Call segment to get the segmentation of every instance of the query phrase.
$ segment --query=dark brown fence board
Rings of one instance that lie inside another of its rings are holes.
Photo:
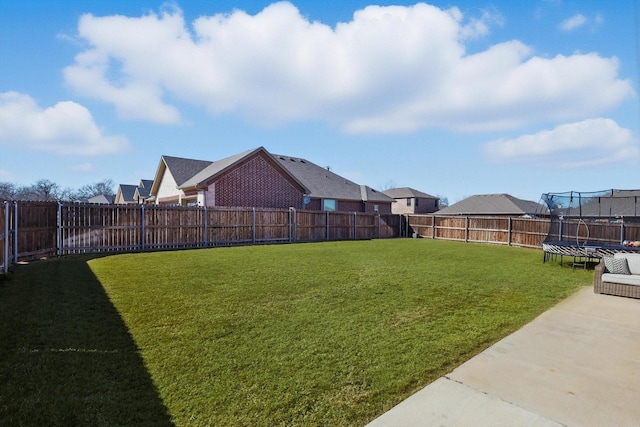
[[[18,253],[22,259],[31,259],[56,255],[57,251],[57,211],[58,205],[54,202],[33,202],[31,203],[18,203],[17,206],[17,243],[17,249]]]

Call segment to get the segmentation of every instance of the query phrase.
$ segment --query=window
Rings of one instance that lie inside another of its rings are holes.
[[[415,206],[417,207],[419,204],[419,200],[417,197],[415,200]]]
[[[323,207],[323,211],[335,211],[336,209],[336,201],[334,200],[328,199],[324,199],[322,209]]]
[[[406,200],[408,208],[409,207],[411,206],[411,198],[407,198]]]

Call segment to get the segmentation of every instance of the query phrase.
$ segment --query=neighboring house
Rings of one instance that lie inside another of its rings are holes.
[[[281,155],[271,155],[308,189],[309,203],[304,206],[305,209],[314,210],[352,212],[368,212],[391,213],[393,199],[384,194],[365,185],[359,185],[305,159]]]
[[[117,190],[114,202],[116,204],[139,204],[147,202],[150,197],[150,191],[154,180],[146,180],[142,179],[138,185],[120,184]]]
[[[293,157],[270,154],[264,147],[258,147],[215,162],[162,156],[150,193],[156,204],[170,204],[206,206],[288,208],[335,211],[391,213],[392,199],[366,186],[359,185],[312,163],[307,160]]]
[[[541,205],[535,202],[519,199],[507,194],[489,194],[487,195],[475,195],[437,211],[436,215],[457,215],[470,216],[474,215],[481,216],[523,216],[532,217],[541,212]]]
[[[88,203],[103,204],[113,204],[114,202],[115,196],[111,195],[100,194],[95,196],[88,199],[87,200]]]
[[[134,199],[139,203],[148,203],[153,201],[153,198],[149,195],[153,184],[153,180],[147,180],[141,179],[140,183],[134,192]]]
[[[119,184],[116,193],[115,204],[134,204],[138,202],[134,199],[135,190],[137,189],[137,185]]]
[[[439,198],[417,190],[407,187],[403,187],[399,188],[394,188],[383,191],[384,194],[394,199],[396,203],[392,203],[392,213],[397,214],[421,214],[432,213],[438,210],[439,204]]]

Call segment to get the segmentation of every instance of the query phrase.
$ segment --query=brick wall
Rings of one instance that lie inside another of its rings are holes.
[[[286,208],[293,207],[301,209],[303,205],[303,194],[301,190],[284,176],[282,172],[278,169],[261,154],[249,159],[222,176],[209,186],[207,194],[207,204],[211,205],[211,198],[215,199],[215,206],[244,207]]]

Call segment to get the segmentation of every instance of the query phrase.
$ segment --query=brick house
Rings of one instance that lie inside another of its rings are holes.
[[[312,163],[304,159],[270,154],[263,146],[217,161],[206,161],[162,156],[148,199],[157,204],[176,204],[180,205],[240,207],[287,208],[336,211],[390,213],[393,199],[366,186],[359,185]]]

